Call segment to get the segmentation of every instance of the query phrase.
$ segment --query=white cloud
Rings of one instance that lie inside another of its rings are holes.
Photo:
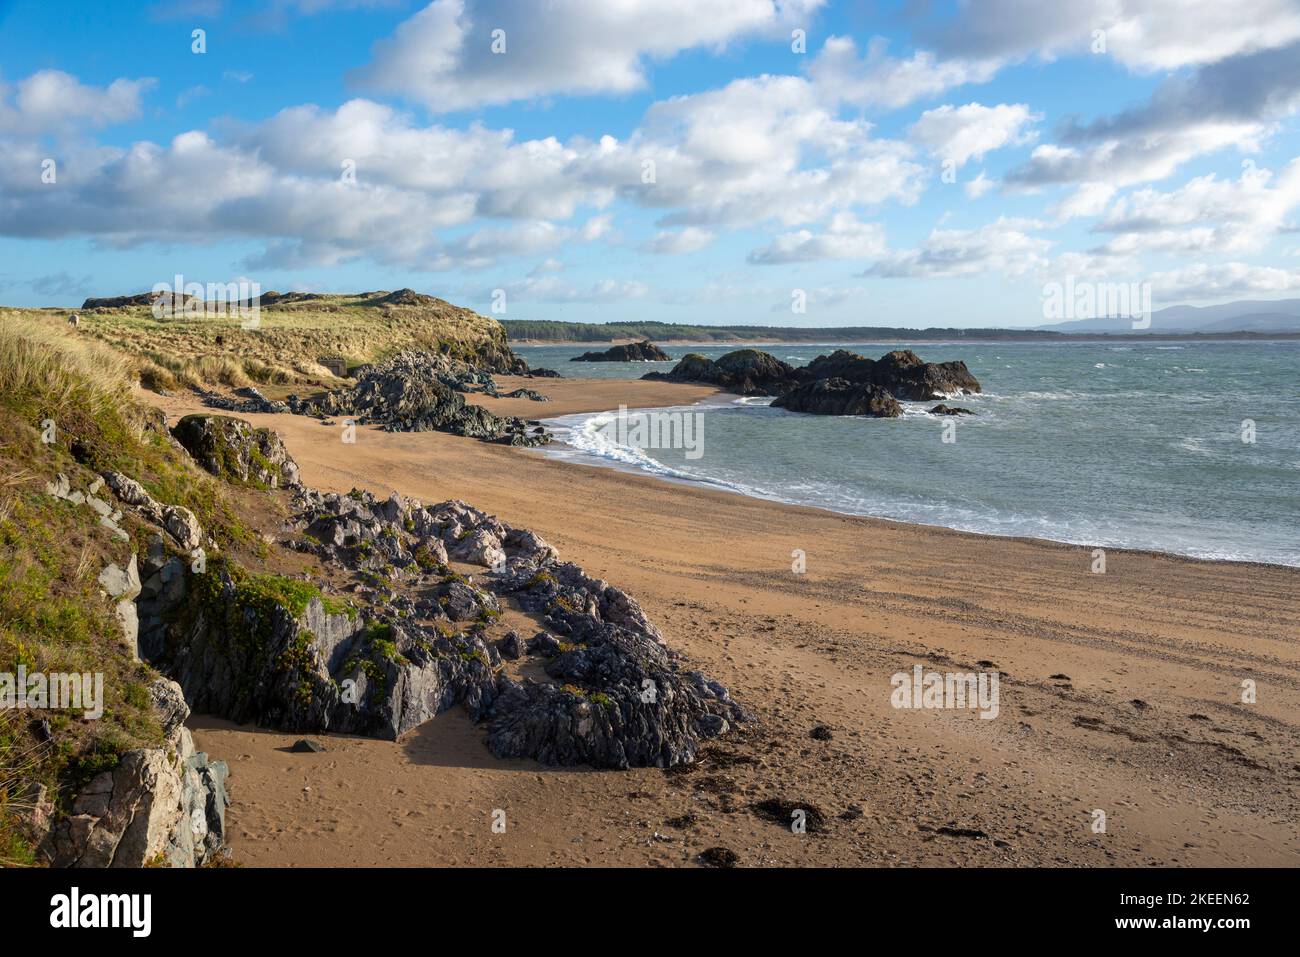
[[[1116,192],[1116,188],[1108,183],[1084,182],[1072,194],[1049,208],[1048,212],[1059,224],[1077,217],[1088,217],[1100,215]]]
[[[834,259],[872,259],[886,252],[884,229],[879,223],[861,223],[850,213],[841,213],[831,217],[824,232],[816,233],[809,230],[801,230],[777,236],[771,244],[751,252],[748,258],[752,264],[776,264]]]
[[[660,231],[643,245],[644,250],[652,253],[673,255],[694,252],[707,248],[714,240],[714,232],[697,227],[687,227],[680,230],[666,230]]]
[[[996,182],[986,177],[985,171],[981,170],[976,177],[968,181],[964,184],[963,188],[968,198],[973,199],[977,199],[997,186]]]
[[[1243,253],[1260,250],[1286,225],[1288,212],[1300,204],[1300,157],[1292,161],[1272,185],[1273,174],[1249,161],[1239,180],[1223,180],[1212,174],[1195,178],[1176,190],[1165,192],[1152,189],[1136,190],[1112,204],[1093,229],[1117,235],[1097,252],[1104,254],[1132,254],[1146,251]]]
[[[822,0],[622,0],[548,0],[436,0],[400,25],[393,36],[375,45],[372,62],[352,76],[365,89],[408,97],[435,111],[451,111],[559,94],[627,93],[645,87],[645,61],[669,58],[682,51],[700,47],[718,48],[737,38],[788,31],[790,24],[799,24]],[[493,53],[494,31],[504,31],[504,52]]]
[[[859,58],[854,40],[845,36],[832,36],[826,40],[809,69],[809,76],[827,100],[863,106],[878,106],[892,109],[905,106],[916,100],[939,95],[952,88],[970,83],[983,83],[991,79],[1001,65],[1000,61],[955,59],[940,61],[931,53],[917,50],[909,59],[893,58],[886,53],[888,41],[878,36],[869,42],[865,56]]]
[[[1164,301],[1221,299],[1260,294],[1277,294],[1300,290],[1300,269],[1290,269],[1252,265],[1238,262],[1215,265],[1198,264],[1172,271],[1153,274],[1151,278],[1152,288]]]
[[[974,230],[934,230],[918,248],[890,253],[880,258],[862,275],[871,277],[894,278],[971,276],[993,271],[1018,276],[1047,265],[1045,255],[1052,244],[1049,240],[1029,235],[1025,230],[1039,224],[1003,218]]]
[[[1097,41],[1093,32],[1103,32],[1104,54],[1137,71],[1170,70],[1215,62],[1234,55],[1283,46],[1300,38],[1300,8],[1291,0],[1117,0],[1071,0],[1067,3],[1044,3],[1039,0],[984,0],[964,6],[961,15],[932,34],[938,48],[949,56],[1021,58],[1035,54],[1047,60],[1062,54],[1091,54]]]
[[[1058,183],[1105,183],[1117,187],[1164,178],[1190,159],[1225,148],[1256,152],[1277,121],[1300,110],[1300,43],[1239,55],[1200,68],[1188,76],[1173,76],[1162,82],[1144,105],[1088,123],[1068,123],[1054,143],[1036,147],[1028,162],[1004,177],[1008,185],[1031,188]]]
[[[122,78],[103,88],[83,84],[70,74],[56,70],[43,70],[29,76],[13,87],[0,83],[0,131],[32,136],[84,127],[102,127],[135,119],[142,113],[142,95],[157,84],[151,77],[133,80]]]
[[[992,107],[973,102],[959,107],[946,105],[924,112],[909,130],[910,137],[942,160],[960,167],[970,159],[982,160],[987,153],[1008,145],[1028,142],[1035,134],[1024,131],[1025,125],[1041,119],[1040,115],[1034,115],[1026,104],[1002,104]]]

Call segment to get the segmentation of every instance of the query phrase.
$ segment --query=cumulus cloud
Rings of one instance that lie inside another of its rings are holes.
[[[1144,105],[1088,123],[1067,122],[1054,143],[1036,147],[1028,162],[1006,176],[1006,183],[1026,187],[1068,183],[1107,183],[1118,187],[1162,178],[1193,157],[1229,147],[1255,150],[1272,123],[1300,109],[1300,42],[1288,46],[1235,56],[1197,70],[1189,76],[1174,76],[1164,80]]]
[[[888,55],[888,41],[880,37],[870,40],[864,55],[859,57],[854,39],[843,36],[832,36],[826,40],[809,69],[809,76],[827,99],[862,106],[877,106],[892,109],[903,107],[919,99],[937,96],[952,88],[971,83],[984,83],[993,77],[1002,64],[998,59],[962,59],[940,60],[931,53],[921,49],[905,59]]]
[[[864,276],[885,278],[958,277],[993,272],[1016,276],[1047,267],[1046,253],[1053,243],[1043,238],[1029,235],[1026,230],[1039,224],[1003,218],[978,229],[933,230],[921,245],[914,249],[892,252],[880,258],[865,271]]]
[[[960,167],[972,158],[980,160],[989,152],[1010,145],[1028,142],[1035,134],[1024,130],[1025,125],[1041,119],[1040,115],[1033,114],[1026,104],[1002,104],[991,107],[973,102],[962,106],[945,105],[922,113],[909,132],[910,137],[940,159]]]
[[[1149,251],[1241,253],[1259,250],[1286,226],[1289,211],[1300,203],[1300,157],[1289,164],[1272,186],[1273,174],[1249,161],[1239,180],[1223,180],[1212,174],[1195,178],[1178,189],[1166,192],[1148,188],[1132,192],[1113,203],[1094,227],[1095,231],[1117,234],[1097,252],[1124,255]]]
[[[1236,55],[1288,45],[1300,37],[1300,8],[1291,0],[1236,0],[1228,4],[1217,0],[1072,0],[1068,3],[1044,3],[1039,0],[984,0],[963,4],[960,16],[927,33],[937,49],[947,56],[1017,59],[1032,55],[1048,59],[1059,55],[1100,52],[1137,71],[1168,70],[1211,63]]]
[[[133,120],[142,113],[142,95],[157,84],[153,78],[119,79],[104,88],[83,84],[70,74],[57,70],[41,70],[24,79],[15,86],[0,83],[0,132],[11,132],[26,135],[38,135],[87,127],[101,127]]]
[[[643,245],[644,250],[652,253],[669,255],[695,252],[708,247],[714,239],[714,232],[696,227],[687,227],[679,230],[661,230]]]
[[[850,213],[841,213],[832,216],[823,232],[817,233],[806,229],[777,236],[772,243],[750,253],[749,262],[759,264],[777,264],[834,259],[871,259],[883,254],[886,250],[884,229],[879,223],[863,223]]]
[[[645,87],[645,62],[699,47],[717,48],[740,37],[776,33],[802,23],[822,0],[622,0],[617,3],[600,0],[436,0],[397,27],[393,36],[376,44],[370,64],[352,74],[353,81],[369,91],[402,95],[436,111],[452,111],[558,94],[625,93]]]
[[[1275,295],[1300,290],[1300,270],[1252,265],[1239,262],[1211,265],[1202,263],[1171,271],[1153,274],[1150,279],[1153,289],[1164,301],[1222,299],[1255,295]]]

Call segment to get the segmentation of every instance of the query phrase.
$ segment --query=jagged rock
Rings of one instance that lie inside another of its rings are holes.
[[[528,427],[537,424],[513,417],[500,417],[479,406],[468,405],[456,389],[458,385],[463,388],[469,379],[486,375],[486,384],[491,385],[491,376],[462,366],[458,370],[447,357],[431,353],[402,352],[377,365],[356,371],[357,381],[353,387],[332,392],[317,400],[306,400],[290,397],[290,409],[299,414],[331,416],[354,416],[361,424],[376,423],[388,431],[439,431],[513,445],[534,446],[550,441],[549,433],[529,434]]]
[[[971,410],[960,407],[955,407],[940,403],[929,410],[929,414],[940,415],[971,415],[976,413]]]
[[[290,750],[295,753],[322,753],[327,750],[324,746],[314,741],[306,739],[299,739],[291,746]]]
[[[796,377],[805,382],[838,377],[851,383],[877,385],[898,399],[920,401],[943,398],[950,395],[982,391],[980,385],[962,361],[939,363],[924,362],[912,350],[897,350],[875,360],[844,350],[837,350],[829,355],[816,358],[806,366],[795,370]]]
[[[162,526],[183,549],[188,552],[198,549],[202,542],[202,529],[193,513],[187,508],[180,506],[163,506],[163,517]]]
[[[133,552],[125,569],[111,563],[103,569],[98,577],[99,584],[110,597],[132,600],[140,593],[141,585],[138,572],[137,557]]]
[[[242,722],[296,730],[356,733],[393,738],[457,704],[488,725],[489,746],[498,754],[532,757],[544,762],[612,767],[673,764],[693,760],[699,742],[747,718],[723,687],[681,667],[632,596],[566,562],[535,532],[512,528],[479,509],[455,500],[429,506],[395,495],[381,501],[369,492],[327,493],[301,488],[295,492],[293,525],[309,534],[298,546],[345,567],[367,570],[380,555],[385,575],[420,582],[418,593],[393,592],[360,613],[328,613],[321,597],[304,597],[305,607],[293,608],[287,595],[303,589],[264,585],[223,558],[209,563],[206,575],[188,574],[186,589],[167,589],[160,543],[151,543],[142,595],[149,622],[163,621],[158,663],[178,679],[194,708]],[[555,684],[516,683],[498,670],[501,660],[519,655],[519,635],[488,644],[484,631],[502,608],[495,595],[431,559],[446,541],[454,557],[492,563],[489,588],[544,616],[548,628],[527,643],[528,653],[544,656],[546,673]],[[453,634],[448,623],[473,623]]]
[[[692,353],[682,358],[669,373],[652,372],[641,377],[647,380],[713,384],[724,390],[742,395],[783,395],[799,383],[792,367],[767,353],[754,349],[742,349],[725,354],[715,362],[700,354]]]
[[[493,567],[504,563],[506,556],[499,539],[489,531],[480,528],[471,533],[451,551],[452,558],[472,564],[488,567]]]
[[[890,393],[875,385],[852,383],[840,378],[816,380],[802,385],[771,402],[773,407],[785,408],[791,411],[823,415],[847,415],[881,417],[898,417],[902,415],[902,407]]]
[[[120,473],[108,471],[100,477],[121,501],[132,507],[134,511],[147,521],[164,529],[184,551],[189,552],[199,548],[203,540],[202,529],[193,513],[185,507],[165,505],[158,502],[136,481]]]
[[[518,633],[512,630],[505,635],[502,639],[497,642],[497,648],[502,657],[511,660],[516,660],[522,655],[522,646],[521,639]]]
[[[590,351],[574,357],[569,361],[594,362],[668,361],[672,358],[655,344],[647,340],[612,347],[603,351]]]
[[[115,614],[122,629],[124,643],[137,658],[139,625],[135,598],[141,593],[141,588],[136,553],[132,554],[125,570],[111,563],[101,572],[98,581],[110,598],[116,599]]]
[[[526,649],[527,653],[550,657],[557,656],[561,651],[560,644],[556,638],[548,632],[542,631],[536,634],[527,642]]]
[[[205,470],[227,481],[270,488],[293,487],[299,484],[299,469],[277,433],[265,428],[256,428],[246,421],[225,416],[211,415],[186,415],[178,423],[171,433]]]
[[[194,750],[192,738],[183,723],[189,712],[178,686],[162,678],[149,687],[166,741],[163,747],[127,751],[115,768],[98,773],[70,803],[67,814],[51,826],[41,848],[55,867],[138,867],[160,861],[171,866],[192,867],[203,863],[224,845],[225,779],[228,772],[224,762],[210,762],[205,754]]]

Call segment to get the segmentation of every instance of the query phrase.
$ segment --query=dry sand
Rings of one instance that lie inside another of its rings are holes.
[[[549,459],[545,455],[438,434],[393,434],[359,428],[355,445],[342,445],[338,430],[304,417],[253,415],[247,419],[281,432],[309,484],[325,489],[396,490],[431,502],[456,496],[542,534],[572,560],[634,594],[671,643],[748,707],[758,720],[709,748],[699,765],[677,771],[560,769],[493,758],[464,714],[451,711],[395,743],[322,735],[328,754],[292,754],[285,750],[299,735],[265,732],[199,717],[192,720],[198,746],[231,763],[230,831],[236,860],[248,865],[689,864],[709,846],[732,848],[743,865],[1296,865],[1300,670],[1300,570],[1111,550],[1105,575],[1092,574],[1090,549],[847,517]],[[1003,674],[999,718],[982,721],[974,711],[894,709],[889,677],[918,663],[942,672],[998,669]],[[648,382],[519,381],[557,398],[547,405],[520,400],[489,402],[495,411],[537,415],[693,401],[708,391]],[[802,835],[753,811],[751,805],[774,797],[823,814],[822,827]],[[173,414],[201,410],[196,400],[150,398]],[[790,570],[795,548],[807,553],[805,574]],[[1246,679],[1257,685],[1257,704],[1241,703]],[[494,809],[505,810],[505,834],[492,831]],[[1095,811],[1105,811],[1105,833],[1094,831]],[[809,736],[819,724],[830,729],[830,741]]]

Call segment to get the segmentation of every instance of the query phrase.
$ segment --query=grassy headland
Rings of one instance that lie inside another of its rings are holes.
[[[510,357],[504,329],[493,319],[430,296],[403,290],[354,294],[264,293],[256,328],[242,328],[240,316],[177,315],[157,319],[147,304],[81,309],[11,309],[0,311],[0,320],[21,319],[56,325],[74,313],[80,317],[76,335],[106,343],[126,359],[127,369],[149,387],[171,389],[179,386],[331,384],[335,379],[319,360],[331,356],[343,357],[351,367],[375,361],[403,349],[437,351],[503,372]]]

